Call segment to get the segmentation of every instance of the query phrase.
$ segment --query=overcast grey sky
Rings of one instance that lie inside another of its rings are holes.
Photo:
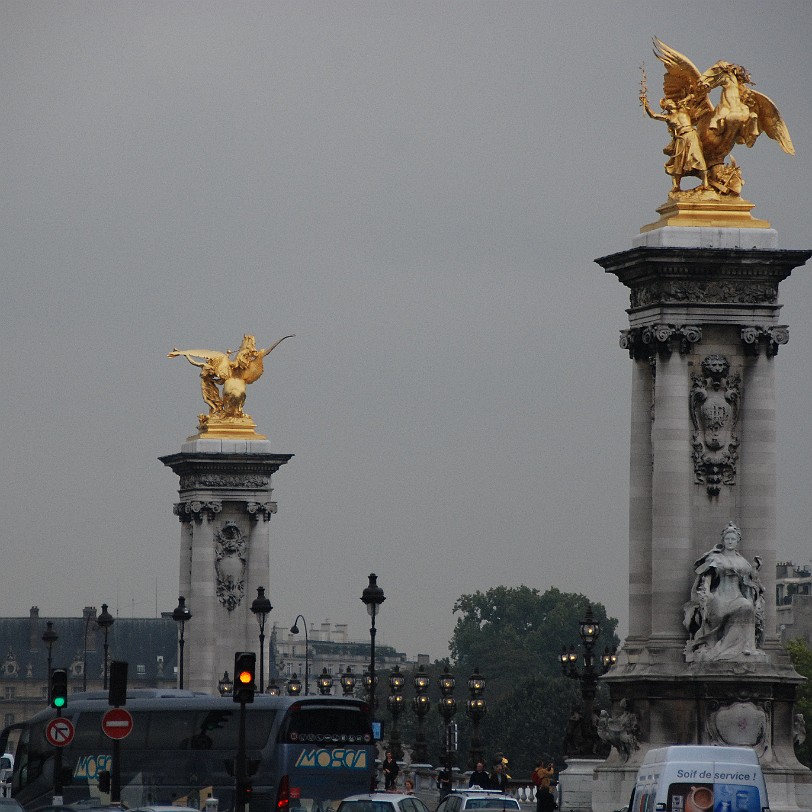
[[[736,148],[755,215],[773,222],[782,248],[810,248],[812,3],[798,2],[240,2],[2,2],[0,6],[2,341],[6,354],[1,420],[2,576],[0,614],[60,616],[105,602],[121,617],[175,608],[178,590],[179,524],[172,514],[178,479],[156,459],[179,450],[203,407],[195,369],[165,355],[173,346],[233,348],[247,331],[264,347],[287,332],[297,335],[276,349],[245,405],[277,451],[296,455],[274,478],[279,512],[272,522],[271,621],[288,627],[299,612],[311,623],[346,622],[353,638],[366,639],[369,622],[359,598],[372,570],[387,595],[377,639],[414,655],[445,656],[457,596],[502,584],[583,592],[627,625],[627,527],[630,361],[617,342],[626,323],[627,291],[592,260],[628,247],[641,226],[654,220],[670,184],[662,168],[665,127],[644,117],[636,99],[643,60],[654,105],[661,94],[662,69],[650,51],[654,34],[705,69],[720,58],[743,64],[781,110],[797,150],[792,158],[763,135],[752,150]],[[779,425],[779,554],[802,563],[810,559],[812,440],[808,417],[812,377],[812,274],[799,269],[780,289],[791,340],[777,358]]]

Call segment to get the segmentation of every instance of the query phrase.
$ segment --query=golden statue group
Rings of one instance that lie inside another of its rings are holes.
[[[726,165],[725,160],[736,143],[752,147],[762,131],[775,140],[787,154],[794,154],[794,149],[786,126],[773,102],[766,96],[752,89],[753,83],[747,70],[739,65],[719,60],[702,74],[687,57],[654,38],[654,53],[665,66],[664,97],[660,100],[661,114],[652,111],[647,98],[645,71],[641,84],[640,103],[651,118],[666,122],[672,141],[662,150],[669,158],[664,169],[672,178],[673,184],[669,199],[700,198],[709,200],[738,197],[743,183],[739,166],[733,158]],[[700,178],[700,185],[690,190],[682,190],[681,179],[687,176]],[[710,97],[711,90],[721,88],[721,98],[715,106]]]
[[[238,350],[219,351],[203,349],[179,350],[175,347],[166,357],[185,357],[190,364],[200,368],[201,387],[203,399],[209,407],[209,414],[199,414],[199,430],[201,435],[227,437],[247,436],[262,437],[254,433],[255,425],[249,416],[243,412],[247,387],[259,379],[264,371],[263,359],[284,340],[292,335],[282,337],[266,349],[257,349],[255,337],[246,333]]]

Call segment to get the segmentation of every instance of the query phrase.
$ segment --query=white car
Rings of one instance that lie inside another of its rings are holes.
[[[436,812],[468,812],[468,810],[508,810],[508,812],[520,812],[520,805],[516,799],[497,790],[472,789],[453,790],[438,804]]]
[[[340,802],[337,812],[430,812],[425,804],[414,795],[386,792],[375,792],[350,796]]]

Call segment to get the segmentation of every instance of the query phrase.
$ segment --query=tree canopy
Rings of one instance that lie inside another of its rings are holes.
[[[476,667],[487,682],[485,696],[489,708],[481,725],[488,756],[501,752],[508,756],[511,775],[526,777],[541,758],[562,761],[564,733],[571,709],[580,704],[580,689],[578,683],[563,676],[559,659],[562,647],[574,645],[580,656],[582,647],[579,635],[579,624],[591,602],[584,595],[561,592],[554,587],[543,593],[526,586],[498,587],[461,596],[454,604],[454,611],[459,614],[450,643],[454,672],[467,677]],[[600,624],[601,632],[594,649],[598,670],[604,647],[614,649],[618,643],[616,635],[617,619],[608,618],[603,605],[591,603],[594,619]],[[606,701],[605,690],[597,702]]]
[[[795,639],[786,643],[786,648],[790,655],[795,670],[808,681],[797,689],[795,705],[795,712],[803,715],[805,722],[806,740],[795,744],[796,756],[807,767],[812,766],[812,651],[803,639]]]

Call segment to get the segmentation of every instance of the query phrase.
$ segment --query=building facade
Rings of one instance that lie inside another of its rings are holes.
[[[776,566],[776,615],[777,631],[782,642],[795,639],[802,639],[812,648],[812,568],[808,565],[799,566],[789,562],[779,562]]]

